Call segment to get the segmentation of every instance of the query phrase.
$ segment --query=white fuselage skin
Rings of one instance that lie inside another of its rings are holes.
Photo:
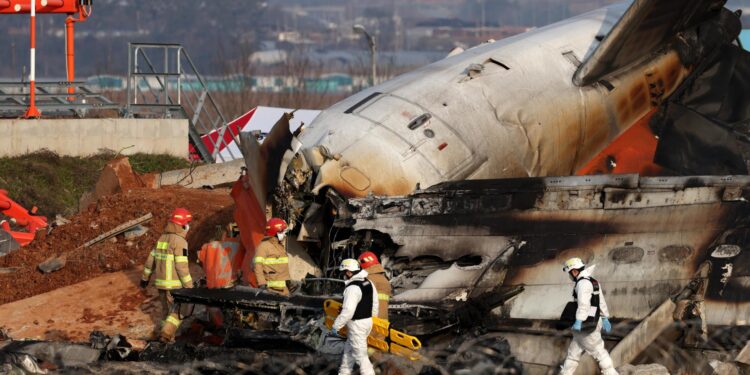
[[[361,197],[371,192],[378,195],[402,195],[413,191],[417,184],[426,187],[446,180],[567,175],[573,174],[625,130],[652,111],[661,99],[669,95],[687,75],[687,69],[680,64],[676,52],[669,50],[655,53],[634,66],[605,78],[615,88],[610,91],[604,84],[578,87],[571,81],[577,67],[598,45],[597,39],[607,34],[628,7],[620,4],[503,40],[478,46],[358,93],[326,109],[299,136],[304,148],[323,146],[336,158],[328,159],[317,171],[316,189],[329,186],[348,197]],[[421,116],[430,118],[412,131],[408,125]],[[653,85],[659,86],[660,95],[654,96]]]

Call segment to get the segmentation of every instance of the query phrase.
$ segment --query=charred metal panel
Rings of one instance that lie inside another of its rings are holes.
[[[260,207],[265,207],[269,194],[274,190],[278,183],[281,166],[286,152],[291,149],[293,137],[289,128],[289,122],[290,114],[284,114],[276,123],[268,136],[261,145],[252,133],[240,133],[240,147],[246,164],[248,180],[256,197]]]
[[[655,159],[658,163],[682,174],[704,174],[747,173],[750,154],[749,132],[747,125],[750,115],[750,95],[750,53],[735,45],[723,45],[715,43],[719,47],[709,60],[698,66],[695,73],[653,120],[651,125],[659,131],[659,141]],[[702,34],[711,36],[719,32],[709,29]]]
[[[453,181],[444,182],[427,188],[425,192],[469,191],[475,193],[479,191],[491,194],[495,192],[536,191],[542,190],[557,191],[588,189],[600,189],[605,187],[622,188],[638,188],[640,181],[639,175],[634,174],[624,175],[607,175],[527,178],[518,178],[475,180]]]
[[[487,291],[487,284],[475,290],[479,273],[495,279],[505,287],[524,286],[524,291],[504,305],[500,312],[507,318],[537,319],[554,319],[568,299],[573,286],[559,266],[567,257],[578,256],[598,267],[594,275],[602,281],[612,315],[619,318],[640,319],[670,296],[678,292],[689,282],[700,263],[709,258],[713,243],[745,241],[745,235],[724,235],[727,230],[737,226],[750,211],[746,202],[723,200],[725,189],[744,189],[750,186],[749,177],[662,177],[639,180],[637,176],[613,176],[465,181],[445,183],[402,197],[371,197],[350,200],[355,231],[373,230],[387,235],[399,247],[387,255],[404,275],[417,275],[422,266],[409,267],[410,260],[433,256],[446,264],[418,278],[418,287],[408,290],[397,288],[396,301],[429,301],[441,298],[459,299]],[[727,275],[727,266],[716,279],[727,278],[721,298],[750,299],[749,288],[740,274]],[[750,261],[738,255],[732,258],[732,270],[743,269],[743,275],[750,275]],[[500,266],[488,267],[500,254],[515,242],[514,252]],[[456,261],[467,256],[480,257],[481,263],[461,267]],[[708,316],[711,322],[722,321],[722,316]],[[748,297],[739,297],[741,290]]]
[[[713,187],[697,187],[676,191],[657,191],[645,193],[638,191],[629,191],[618,189],[606,189],[606,197],[604,205],[605,209],[640,208],[666,206],[681,204],[704,204],[722,202],[723,189],[717,189]]]
[[[295,294],[290,297],[281,296],[275,293],[248,287],[239,286],[229,289],[218,289],[198,288],[173,290],[173,295],[176,303],[192,303],[225,308],[237,308],[255,311],[280,312],[282,310],[288,310],[295,309],[318,313],[322,310],[323,302],[332,296],[312,296]]]
[[[731,176],[681,176],[659,177],[640,177],[638,185],[643,188],[681,189],[692,187],[713,186],[721,186],[727,188],[738,188],[747,189],[750,184],[750,176],[745,175]]]
[[[682,0],[636,0],[596,49],[584,62],[577,71],[574,79],[577,85],[588,85],[597,81],[607,74],[620,70],[660,50],[675,37],[679,31],[695,26],[710,16],[722,7],[726,0],[694,0],[686,2]]]

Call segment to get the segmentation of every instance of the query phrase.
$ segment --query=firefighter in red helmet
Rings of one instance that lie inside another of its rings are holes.
[[[390,283],[385,274],[385,270],[374,253],[370,251],[365,251],[358,258],[361,268],[368,272],[368,278],[375,286],[377,290],[377,295],[379,304],[378,317],[382,319],[388,320],[388,309],[389,301],[392,295],[392,288]]]
[[[286,222],[282,219],[278,218],[272,218],[267,222],[265,236],[257,248],[253,261],[254,271],[259,287],[264,288],[282,295],[288,296],[289,294],[287,283],[290,277],[289,264],[289,260],[284,243],[288,227]]]
[[[171,293],[172,289],[193,288],[193,282],[188,265],[188,245],[186,238],[192,219],[192,215],[186,208],[176,208],[171,215],[163,234],[159,238],[154,248],[148,257],[145,263],[140,287],[145,288],[154,274],[154,285],[158,290],[164,316],[161,331],[161,340],[167,342],[172,341],[181,322],[177,311],[172,311],[174,303]]]

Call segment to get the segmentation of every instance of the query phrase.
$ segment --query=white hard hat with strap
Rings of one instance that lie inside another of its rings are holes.
[[[585,264],[580,258],[576,257],[567,260],[564,264],[563,271],[567,273],[574,269],[579,270],[585,268]]]
[[[339,268],[339,271],[345,271],[356,272],[360,271],[360,266],[359,262],[355,259],[344,259],[341,264]]]

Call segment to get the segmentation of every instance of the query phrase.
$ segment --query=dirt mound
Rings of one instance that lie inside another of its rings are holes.
[[[104,153],[83,158],[58,155],[48,151],[41,151],[16,157],[0,157],[0,188],[10,191],[9,196],[23,206],[29,209],[33,206],[37,206],[40,214],[53,218],[57,213],[66,216],[79,212],[79,200],[83,194],[91,190],[97,182],[105,165],[114,157],[115,153]],[[190,162],[174,156],[161,155],[136,154],[128,156],[129,163],[136,173],[143,174],[186,168],[190,167]]]
[[[87,210],[71,218],[71,223],[54,229],[46,238],[36,240],[29,246],[0,259],[0,267],[20,267],[16,273],[0,275],[0,304],[22,299],[86,280],[104,273],[123,270],[142,265],[164,227],[173,208],[184,207],[192,212],[194,219],[188,237],[191,258],[195,257],[195,252],[216,233],[216,226],[232,221],[233,203],[228,189],[208,190],[196,190],[177,187],[166,187],[158,190],[146,189],[134,189],[101,199]],[[144,225],[151,229],[143,236],[127,241],[121,236],[117,236],[117,242],[106,241],[87,248],[78,249],[83,243],[127,221],[137,218],[149,212],[153,213],[154,219]],[[51,256],[63,255],[67,256],[67,264],[62,270],[46,275],[37,270],[37,265]]]

